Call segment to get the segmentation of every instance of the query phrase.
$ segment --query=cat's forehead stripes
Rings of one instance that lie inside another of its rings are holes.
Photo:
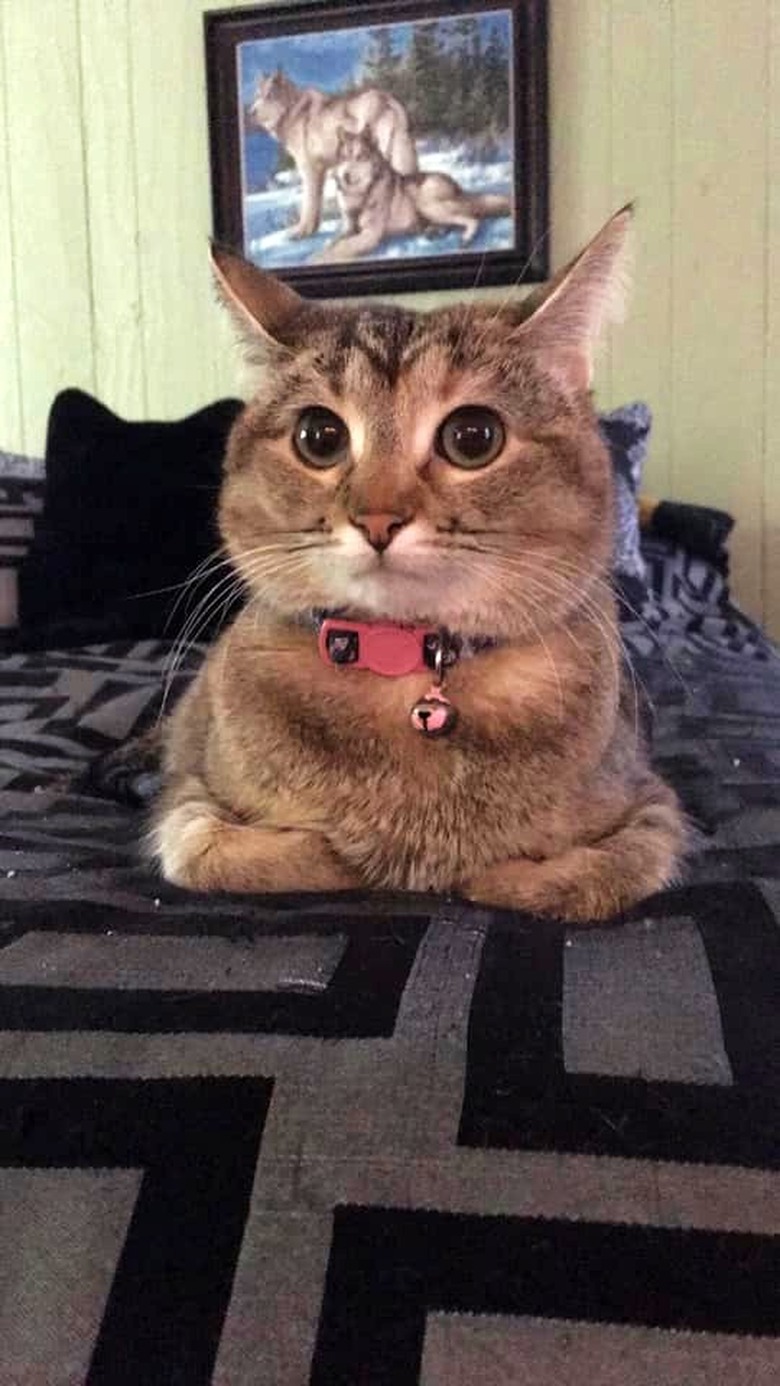
[[[464,372],[472,364],[474,331],[481,333],[483,324],[479,315],[461,307],[421,315],[390,305],[373,305],[368,308],[342,312],[338,321],[331,324],[321,343],[321,353],[325,359],[323,375],[337,394],[346,399],[358,394],[389,390],[394,395],[413,377],[425,389],[443,386],[448,374]],[[486,364],[483,350],[482,371]]]
[[[334,409],[346,422],[350,432],[353,461],[386,468],[395,460],[417,467],[428,458],[435,431],[447,412],[473,397],[492,397],[496,375],[482,351],[479,368],[470,361],[469,340],[485,326],[478,313],[460,307],[420,315],[389,304],[364,308],[345,308],[311,321],[301,349],[278,384],[273,405],[267,405],[263,422],[281,430],[292,409],[316,402]]]
[[[353,456],[358,459],[366,450],[376,459],[398,453],[420,462],[428,454],[432,437],[443,416],[470,392],[483,393],[476,373],[456,369],[446,346],[428,341],[422,349],[404,357],[396,379],[389,379],[358,349],[353,350],[345,366],[338,398],[338,410],[349,426],[353,444]]]
[[[383,382],[394,386],[400,372],[405,351],[418,323],[417,315],[391,305],[379,305],[369,308],[356,310],[344,318],[336,333],[330,367],[331,377],[338,390],[344,387],[346,371],[357,353],[363,356]]]

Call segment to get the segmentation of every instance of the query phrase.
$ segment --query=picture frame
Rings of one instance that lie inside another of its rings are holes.
[[[378,0],[374,3],[318,3],[207,12],[204,19],[214,238],[314,298],[420,291],[542,281],[548,274],[547,0]]]

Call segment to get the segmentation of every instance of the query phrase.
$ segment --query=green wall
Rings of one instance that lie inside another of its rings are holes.
[[[636,282],[630,321],[615,332],[601,360],[597,384],[602,405],[645,397],[656,418],[648,491],[725,506],[739,519],[734,545],[735,586],[742,603],[780,629],[780,0],[551,0],[552,252],[555,263],[570,253],[630,196],[639,200]],[[236,368],[226,326],[214,306],[205,259],[210,215],[202,28],[203,0],[0,0],[0,447],[40,452],[51,396],[65,384],[81,385],[127,416],[176,416],[236,387]]]

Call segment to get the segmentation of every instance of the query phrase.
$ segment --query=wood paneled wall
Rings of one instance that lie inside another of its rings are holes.
[[[597,385],[601,405],[645,397],[654,411],[655,427],[646,487],[654,493],[718,504],[735,513],[734,576],[739,600],[780,634],[780,0],[550,0],[552,255],[557,263],[590,235],[614,208],[633,196],[638,202],[636,283],[630,320],[614,332],[601,361]],[[51,397],[63,385],[79,384],[128,417],[173,417],[236,388],[236,369],[227,328],[213,302],[205,256],[210,217],[202,17],[211,0],[0,0],[0,447],[40,452]]]

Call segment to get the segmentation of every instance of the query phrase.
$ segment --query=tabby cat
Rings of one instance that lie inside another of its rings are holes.
[[[569,267],[525,300],[450,306],[426,314],[395,306],[316,305],[232,253],[215,250],[215,269],[224,299],[260,368],[256,394],[232,427],[218,514],[224,546],[248,593],[247,605],[215,645],[167,726],[164,785],[155,813],[151,845],[169,881],[197,889],[257,892],[378,888],[455,893],[472,900],[581,921],[608,917],[673,880],[683,851],[686,827],[674,794],[650,769],[622,669],[614,600],[608,579],[613,527],[611,472],[589,394],[594,347],[619,298],[631,209],[619,211]]]

